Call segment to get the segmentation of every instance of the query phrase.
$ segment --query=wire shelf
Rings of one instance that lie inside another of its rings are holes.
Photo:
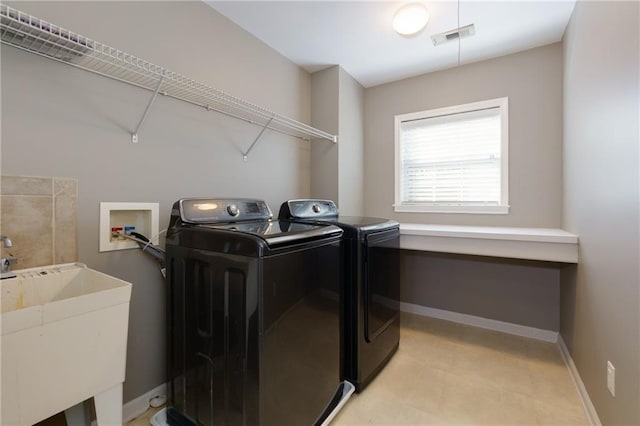
[[[211,110],[269,129],[306,140],[317,139],[326,139],[336,143],[338,137],[236,97],[155,64],[40,19],[0,3],[0,27],[2,43],[79,68]]]

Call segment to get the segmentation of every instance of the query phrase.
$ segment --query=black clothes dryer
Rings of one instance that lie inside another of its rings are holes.
[[[279,220],[287,219],[306,224],[332,224],[344,230],[343,239],[342,279],[343,297],[343,360],[342,377],[355,385],[356,391],[360,391],[379,373],[399,347],[400,295],[399,223],[392,220],[376,218],[343,216],[338,214],[338,210],[334,202],[329,200],[306,200],[290,200],[280,205]]]
[[[340,353],[339,259],[342,230],[335,226],[305,224],[271,220],[271,212],[264,201],[239,199],[182,199],[174,204],[167,239],[168,327],[168,423],[174,425],[308,425],[321,423],[339,402],[341,393],[339,372]]]

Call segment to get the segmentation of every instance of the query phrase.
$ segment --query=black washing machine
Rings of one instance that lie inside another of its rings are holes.
[[[166,243],[168,296],[168,389],[167,420],[172,425],[305,425],[319,424],[334,414],[334,407],[341,405],[348,383],[340,383],[340,327],[339,264],[342,230],[335,226],[304,224],[271,219],[271,212],[264,201],[240,199],[182,199],[174,204]]]
[[[357,392],[361,390],[381,371],[397,350],[399,342],[400,306],[400,292],[399,223],[392,220],[377,218],[343,216],[338,214],[338,210],[334,202],[329,200],[308,200],[289,200],[281,205],[279,219],[294,220],[299,223],[316,224],[332,224],[344,230],[343,239],[342,279],[344,316],[343,321],[343,362],[342,377],[355,385]]]

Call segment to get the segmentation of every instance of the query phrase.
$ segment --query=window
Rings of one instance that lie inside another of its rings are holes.
[[[502,98],[452,107],[395,116],[395,212],[493,213],[508,214],[508,98]]]

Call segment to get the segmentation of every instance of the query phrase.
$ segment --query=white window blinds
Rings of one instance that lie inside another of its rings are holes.
[[[396,187],[396,205],[423,208],[439,207],[444,210],[463,211],[472,207],[488,208],[506,206],[506,175],[506,167],[502,157],[506,149],[502,133],[506,127],[503,123],[504,116],[501,105],[488,106],[483,102],[483,108],[455,111],[446,108],[446,114],[410,114],[397,119],[397,165],[398,169]]]

